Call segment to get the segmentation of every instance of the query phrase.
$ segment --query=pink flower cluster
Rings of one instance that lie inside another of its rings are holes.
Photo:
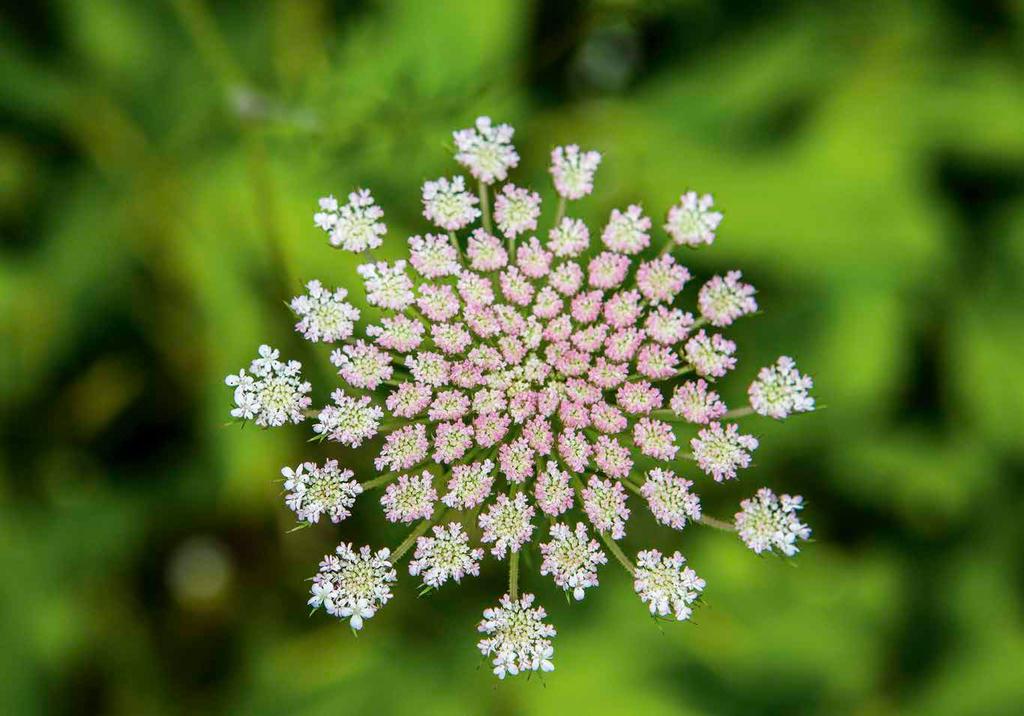
[[[511,590],[484,629],[497,636],[480,643],[499,676],[552,668],[548,628],[516,592],[519,552],[532,546],[540,517],[552,523],[540,571],[578,599],[598,583],[597,568],[609,562],[600,542],[633,574],[636,592],[654,615],[685,620],[704,585],[681,556],[642,550],[634,564],[618,545],[639,500],[659,523],[678,530],[704,519],[693,481],[678,474],[697,468],[719,483],[748,467],[759,441],[728,420],[755,412],[778,419],[814,408],[810,382],[788,357],[763,370],[749,390],[752,406],[729,412],[714,384],[737,367],[737,345],[718,331],[758,309],[753,290],[736,270],[710,279],[697,291],[697,315],[676,305],[694,276],[673,251],[712,243],[723,218],[710,196],[687,192],[668,212],[661,236],[640,203],[613,210],[604,228],[594,232],[572,215],[570,202],[591,194],[601,155],[572,145],[553,150],[550,172],[560,199],[555,219],[542,222],[540,194],[505,181],[519,161],[511,128],[481,117],[472,128],[455,133],[458,161],[471,174],[427,181],[421,191],[423,217],[436,228],[407,238],[408,260],[381,261],[369,253],[380,246],[387,227],[369,192],[354,192],[345,206],[328,196],[314,219],[335,245],[368,258],[359,268],[369,309],[359,312],[345,301],[348,292],[309,282],[307,295],[293,299],[298,331],[311,341],[335,344],[330,358],[343,384],[316,417],[319,437],[351,447],[372,444],[377,476],[364,483],[344,483],[345,491],[318,474],[292,473],[290,504],[344,519],[361,492],[383,487],[379,500],[387,521],[419,525],[392,554],[350,551],[319,580],[311,603],[360,625],[389,597],[390,568],[415,545],[410,571],[432,589],[477,573],[485,550],[469,542],[475,538],[512,569]],[[236,417],[273,425],[304,420],[308,401],[297,363],[277,362],[277,352],[266,346],[251,369],[227,379],[236,390]]]

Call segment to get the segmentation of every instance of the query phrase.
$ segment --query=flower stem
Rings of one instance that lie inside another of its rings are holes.
[[[723,415],[723,419],[735,419],[751,415],[755,412],[751,406],[745,406],[745,407],[734,409],[727,412]]]
[[[733,523],[722,520],[706,515],[702,515],[700,522],[701,524],[725,531],[735,531],[735,527]]]
[[[478,193],[482,214],[482,223],[483,227],[488,234],[493,234],[493,228],[491,218],[491,210],[489,198],[488,185],[482,181],[478,184]]]
[[[616,542],[610,538],[608,534],[602,531],[599,534],[611,553],[630,574],[635,574],[635,567]]]
[[[398,471],[390,472],[368,481],[361,483],[362,490],[367,491],[386,484],[392,481],[398,476]]]
[[[408,550],[412,547],[416,540],[426,532],[428,528],[436,522],[440,517],[436,518],[424,519],[403,541],[400,545],[393,550],[391,557],[392,564],[396,564]]]
[[[554,222],[554,228],[557,228],[561,222],[565,214],[566,210],[567,201],[566,197],[560,195],[557,206]]]
[[[510,552],[509,563],[509,592],[510,600],[518,600],[519,553],[518,550]]]
[[[626,487],[637,495],[643,498],[643,495],[639,487],[631,481],[624,478],[620,480]]]

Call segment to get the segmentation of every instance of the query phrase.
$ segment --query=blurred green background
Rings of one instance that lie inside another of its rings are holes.
[[[597,0],[593,2],[246,2],[54,0],[6,5],[0,16],[0,712],[14,714],[666,713],[671,714],[1024,714],[1024,370],[1024,5],[1012,0],[824,3]],[[400,238],[424,229],[417,196],[422,180],[455,172],[449,136],[480,113],[514,124],[523,161],[515,180],[546,188],[547,153],[554,144],[576,141],[605,153],[595,192],[579,209],[594,227],[615,207],[639,199],[657,217],[688,187],[713,192],[727,216],[716,245],[687,261],[698,276],[737,267],[759,288],[764,314],[737,327],[741,364],[725,395],[737,399],[759,366],[786,352],[815,377],[821,412],[779,424],[751,423],[763,446],[739,484],[704,489],[707,510],[725,516],[760,484],[805,495],[816,539],[794,563],[756,559],[726,534],[691,528],[681,538],[639,525],[629,546],[680,546],[709,586],[695,623],[656,628],[613,565],[585,603],[568,606],[545,577],[525,575],[557,625],[556,671],[545,679],[497,684],[475,651],[478,615],[503,590],[504,571],[490,563],[482,578],[418,601],[410,578],[358,638],[323,615],[307,618],[304,580],[338,539],[395,544],[404,533],[367,508],[345,523],[294,533],[274,481],[280,467],[330,450],[305,443],[308,427],[264,431],[224,427],[231,398],[222,377],[246,364],[265,340],[308,365],[321,404],[333,383],[325,354],[300,343],[283,303],[309,278],[353,286],[353,263],[329,248],[310,220],[317,196],[369,185],[387,211],[390,256],[401,254]]]

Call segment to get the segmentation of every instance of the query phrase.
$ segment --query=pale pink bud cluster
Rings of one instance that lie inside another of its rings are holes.
[[[560,195],[570,200],[577,200],[593,192],[593,179],[601,160],[601,154],[595,151],[581,151],[578,145],[573,144],[565,147],[559,146],[552,151],[550,172],[552,176],[556,190]]]
[[[709,245],[715,240],[715,233],[724,216],[719,212],[711,210],[714,205],[713,197],[709,194],[698,196],[696,192],[691,191],[682,195],[679,203],[671,208],[664,228],[676,244],[690,246]]]

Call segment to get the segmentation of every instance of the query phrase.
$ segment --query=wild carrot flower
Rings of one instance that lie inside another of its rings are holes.
[[[287,505],[303,522],[342,521],[373,489],[388,522],[407,524],[411,532],[391,551],[341,545],[319,565],[309,603],[359,627],[390,599],[396,564],[409,556],[408,571],[430,589],[479,573],[486,553],[509,564],[509,593],[484,614],[480,647],[498,677],[551,669],[554,631],[532,594],[518,593],[521,552],[540,553],[539,571],[577,599],[597,585],[597,568],[611,557],[631,573],[638,596],[655,616],[687,620],[705,585],[680,555],[642,549],[633,563],[623,550],[631,499],[644,501],[655,521],[678,531],[691,524],[730,525],[703,513],[695,479],[706,472],[708,489],[748,468],[759,441],[732,421],[754,413],[778,419],[814,408],[810,380],[785,356],[761,371],[748,389],[750,404],[730,411],[710,384],[738,366],[737,345],[719,331],[758,309],[753,290],[736,271],[708,280],[698,292],[696,309],[684,310],[679,299],[692,277],[677,248],[711,244],[722,220],[709,195],[684,194],[659,231],[638,202],[611,213],[605,226],[588,228],[569,203],[590,196],[601,155],[569,144],[552,151],[550,171],[559,200],[553,219],[542,221],[540,194],[507,181],[519,161],[511,127],[480,117],[473,127],[455,132],[456,160],[473,176],[430,180],[421,187],[422,216],[432,225],[394,244],[408,247],[408,258],[382,262],[371,256],[387,234],[383,212],[367,189],[352,192],[343,206],[331,196],[321,199],[313,220],[333,245],[369,257],[357,269],[369,308],[356,311],[344,289],[329,290],[314,280],[291,303],[300,333],[311,342],[334,343],[330,356],[342,383],[321,410],[311,410],[310,388],[295,361],[284,361],[267,345],[249,367],[225,378],[234,391],[233,417],[269,428],[315,416],[314,435],[351,448],[372,445],[375,475],[359,479],[336,460],[284,469]],[[802,501],[762,491],[742,504],[734,526],[750,549],[791,554],[810,531],[794,517]],[[693,475],[675,461],[692,457]],[[680,452],[681,441],[688,441],[693,455]],[[537,516],[551,524],[538,532]]]
[[[414,558],[409,565],[409,571],[412,576],[422,575],[424,585],[436,588],[442,585],[450,579],[458,583],[466,574],[479,575],[479,562],[485,554],[483,549],[470,547],[468,535],[457,521],[446,525],[433,527],[433,537],[419,537]]]
[[[314,215],[314,223],[329,235],[330,245],[355,253],[378,248],[382,243],[387,228],[381,220],[385,214],[376,204],[369,190],[361,189],[348,194],[348,204],[340,206],[332,195],[319,200],[320,211]]]
[[[325,289],[318,280],[312,280],[307,283],[307,293],[292,299],[290,306],[300,320],[295,326],[296,330],[311,342],[322,342],[328,343],[346,339],[352,335],[354,323],[360,316],[360,312],[344,300],[347,296],[347,290],[338,287],[333,292]]]
[[[563,588],[567,592],[571,590],[575,599],[579,601],[585,597],[585,589],[598,585],[596,567],[607,563],[607,559],[596,540],[590,539],[586,526],[582,523],[577,523],[573,531],[566,524],[556,523],[550,527],[550,542],[540,544],[540,551],[544,558],[540,568],[540,575],[551,575],[557,585]]]
[[[483,613],[484,618],[477,629],[488,636],[477,643],[481,653],[492,660],[493,672],[502,680],[507,674],[515,675],[522,671],[552,671],[554,667],[551,661],[553,650],[551,640],[556,634],[554,627],[545,623],[546,611],[541,607],[531,607],[536,597],[532,594],[524,594],[520,599],[514,599],[507,595],[502,596],[498,607],[486,609]]]
[[[699,521],[701,515],[700,498],[689,490],[694,482],[676,476],[673,471],[656,468],[647,473],[647,479],[640,491],[646,500],[657,521],[675,529],[682,529],[688,521]]]
[[[760,488],[754,497],[741,501],[741,511],[735,515],[735,525],[741,540],[756,554],[777,549],[786,556],[794,556],[799,550],[795,542],[809,539],[811,532],[809,527],[798,520],[797,512],[803,508],[802,497],[786,495],[776,496],[769,488]]]
[[[343,619],[349,619],[350,626],[355,630],[361,629],[365,620],[374,616],[377,610],[392,598],[390,586],[398,577],[389,560],[391,552],[386,548],[374,552],[369,546],[364,546],[356,553],[348,543],[342,543],[336,549],[336,555],[325,555],[313,580],[309,605],[315,608],[324,607],[328,614]]]
[[[671,408],[675,414],[692,423],[701,424],[706,424],[725,415],[728,409],[718,396],[717,392],[708,389],[708,384],[702,378],[695,381],[688,381],[676,387],[670,402]]]
[[[698,297],[698,303],[702,316],[717,328],[731,325],[737,318],[757,311],[757,304],[754,298],[755,290],[753,286],[740,282],[742,275],[740,271],[729,271],[725,278],[715,276],[701,287]]]
[[[357,496],[364,490],[359,483],[352,479],[354,474],[352,470],[339,468],[337,460],[328,460],[322,467],[310,462],[303,463],[295,468],[285,467],[281,472],[285,479],[284,487],[287,492],[284,499],[287,505],[296,515],[299,521],[316,524],[322,514],[328,515],[333,523],[338,523],[350,516],[352,507]]]
[[[455,157],[458,162],[467,168],[474,177],[484,183],[489,184],[506,179],[508,170],[518,165],[519,156],[511,143],[514,132],[513,128],[507,124],[493,125],[489,117],[479,117],[475,123],[475,127],[454,132],[453,136],[458,152]]]
[[[724,217],[720,212],[710,210],[714,204],[713,197],[709,194],[698,196],[696,192],[691,191],[682,195],[679,203],[671,208],[664,228],[676,244],[690,246],[709,245],[715,240],[715,232]]]
[[[435,181],[429,181],[424,184],[422,190],[423,213],[425,218],[446,230],[455,231],[464,227],[480,216],[480,210],[475,207],[479,202],[478,198],[466,191],[463,177],[457,176],[450,180],[441,177]]]
[[[792,358],[781,356],[775,364],[761,369],[756,380],[752,383],[748,391],[751,406],[758,414],[781,420],[796,412],[806,412],[814,410],[815,400],[807,392],[814,386],[811,378],[798,372]]]
[[[593,179],[601,160],[601,154],[595,151],[581,151],[578,145],[573,144],[565,147],[556,147],[551,154],[551,172],[557,192],[566,199],[577,200],[593,192]]]
[[[260,345],[259,357],[251,362],[249,372],[242,370],[236,375],[228,375],[225,380],[226,385],[234,388],[235,408],[231,410],[232,417],[253,421],[261,427],[277,427],[287,422],[298,423],[305,419],[304,410],[312,403],[308,394],[311,390],[311,384],[302,380],[300,373],[301,363],[294,361],[282,362],[278,360],[281,353],[267,345]]]
[[[751,436],[740,434],[737,424],[728,424],[724,430],[719,422],[712,422],[708,427],[700,431],[691,441],[693,456],[702,470],[719,482],[729,479],[736,479],[736,469],[749,467],[751,460],[750,452],[758,447],[758,440]]]
[[[647,604],[651,615],[663,617],[673,616],[678,621],[688,620],[692,613],[691,605],[696,601],[705,586],[705,582],[689,567],[684,567],[685,559],[677,550],[671,557],[663,557],[659,550],[654,549],[640,552],[637,557],[637,564],[635,573],[634,588],[643,603]]]

